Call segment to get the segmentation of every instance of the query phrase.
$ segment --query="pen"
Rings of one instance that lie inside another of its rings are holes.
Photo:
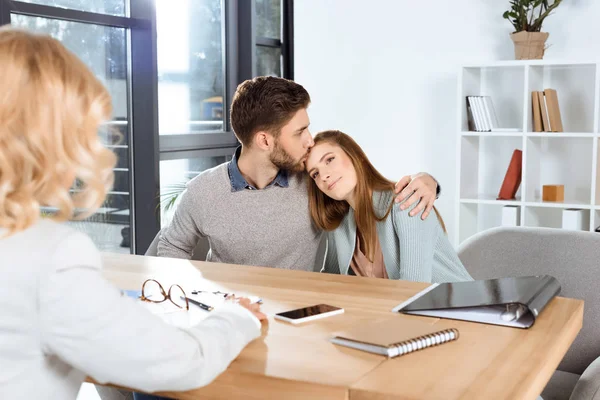
[[[204,310],[208,311],[212,311],[214,308],[214,307],[198,301],[194,299],[188,297],[187,299],[189,302],[198,306]],[[182,296],[180,296],[183,301],[184,299],[185,301],[186,297]]]

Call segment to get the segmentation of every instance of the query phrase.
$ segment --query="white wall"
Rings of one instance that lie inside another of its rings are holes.
[[[313,100],[310,112],[312,133],[325,129],[340,129],[353,136],[365,150],[376,167],[390,179],[397,179],[406,174],[424,170],[431,173],[442,183],[443,195],[436,203],[450,229],[451,241],[455,222],[454,205],[456,190],[456,96],[458,67],[465,62],[513,59],[513,46],[509,36],[512,27],[501,15],[508,7],[508,0],[438,0],[427,3],[427,9],[417,1],[399,0],[296,0],[295,7],[295,80],[305,86]],[[565,0],[544,24],[544,31],[550,32],[545,59],[591,59],[600,57],[600,0]]]

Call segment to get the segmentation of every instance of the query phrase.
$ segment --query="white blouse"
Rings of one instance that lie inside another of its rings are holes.
[[[85,376],[90,376],[101,383],[111,383],[145,391],[187,390],[208,384],[223,371],[248,343],[260,335],[260,322],[247,310],[237,305],[225,305],[193,328],[183,330],[167,324],[130,298],[125,297],[102,277],[100,254],[88,237],[64,225],[41,219],[34,227],[6,238],[1,238],[7,231],[0,229],[0,387],[0,399],[28,398],[75,399]]]

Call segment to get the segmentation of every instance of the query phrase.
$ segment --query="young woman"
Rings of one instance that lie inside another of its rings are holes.
[[[98,140],[98,127],[111,116],[111,102],[107,91],[79,59],[53,39],[7,28],[0,28],[0,209],[0,384],[1,399],[75,399],[84,377],[89,376],[102,383],[108,382],[145,391],[186,390],[207,384],[220,374],[247,344],[260,335],[260,320],[265,316],[244,300],[243,306],[231,304],[213,313],[199,325],[186,331],[170,326],[131,299],[121,296],[120,291],[101,278],[101,256],[88,237],[60,223],[73,217],[74,209],[86,209],[88,216],[101,204],[113,180],[112,170],[116,159]],[[59,211],[53,218],[40,218],[41,206],[53,207]],[[82,189],[75,197],[69,194],[75,180]]]
[[[319,228],[328,231],[328,248],[324,272],[425,282],[447,282],[468,280],[472,279],[462,264],[447,237],[442,219],[434,208],[437,218],[412,218],[407,214],[415,205],[403,211],[393,205],[393,183],[385,178],[373,167],[360,147],[351,137],[339,131],[326,131],[316,135],[315,142],[305,165],[309,176],[309,192],[310,210],[313,221]]]

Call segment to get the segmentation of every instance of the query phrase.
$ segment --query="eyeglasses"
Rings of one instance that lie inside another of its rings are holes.
[[[170,286],[167,293],[161,284],[156,279],[147,279],[142,286],[141,300],[156,303],[161,303],[167,300],[169,300],[178,307],[184,309],[189,310],[189,302],[185,292],[180,285],[174,284]],[[183,304],[185,300],[185,305]]]

